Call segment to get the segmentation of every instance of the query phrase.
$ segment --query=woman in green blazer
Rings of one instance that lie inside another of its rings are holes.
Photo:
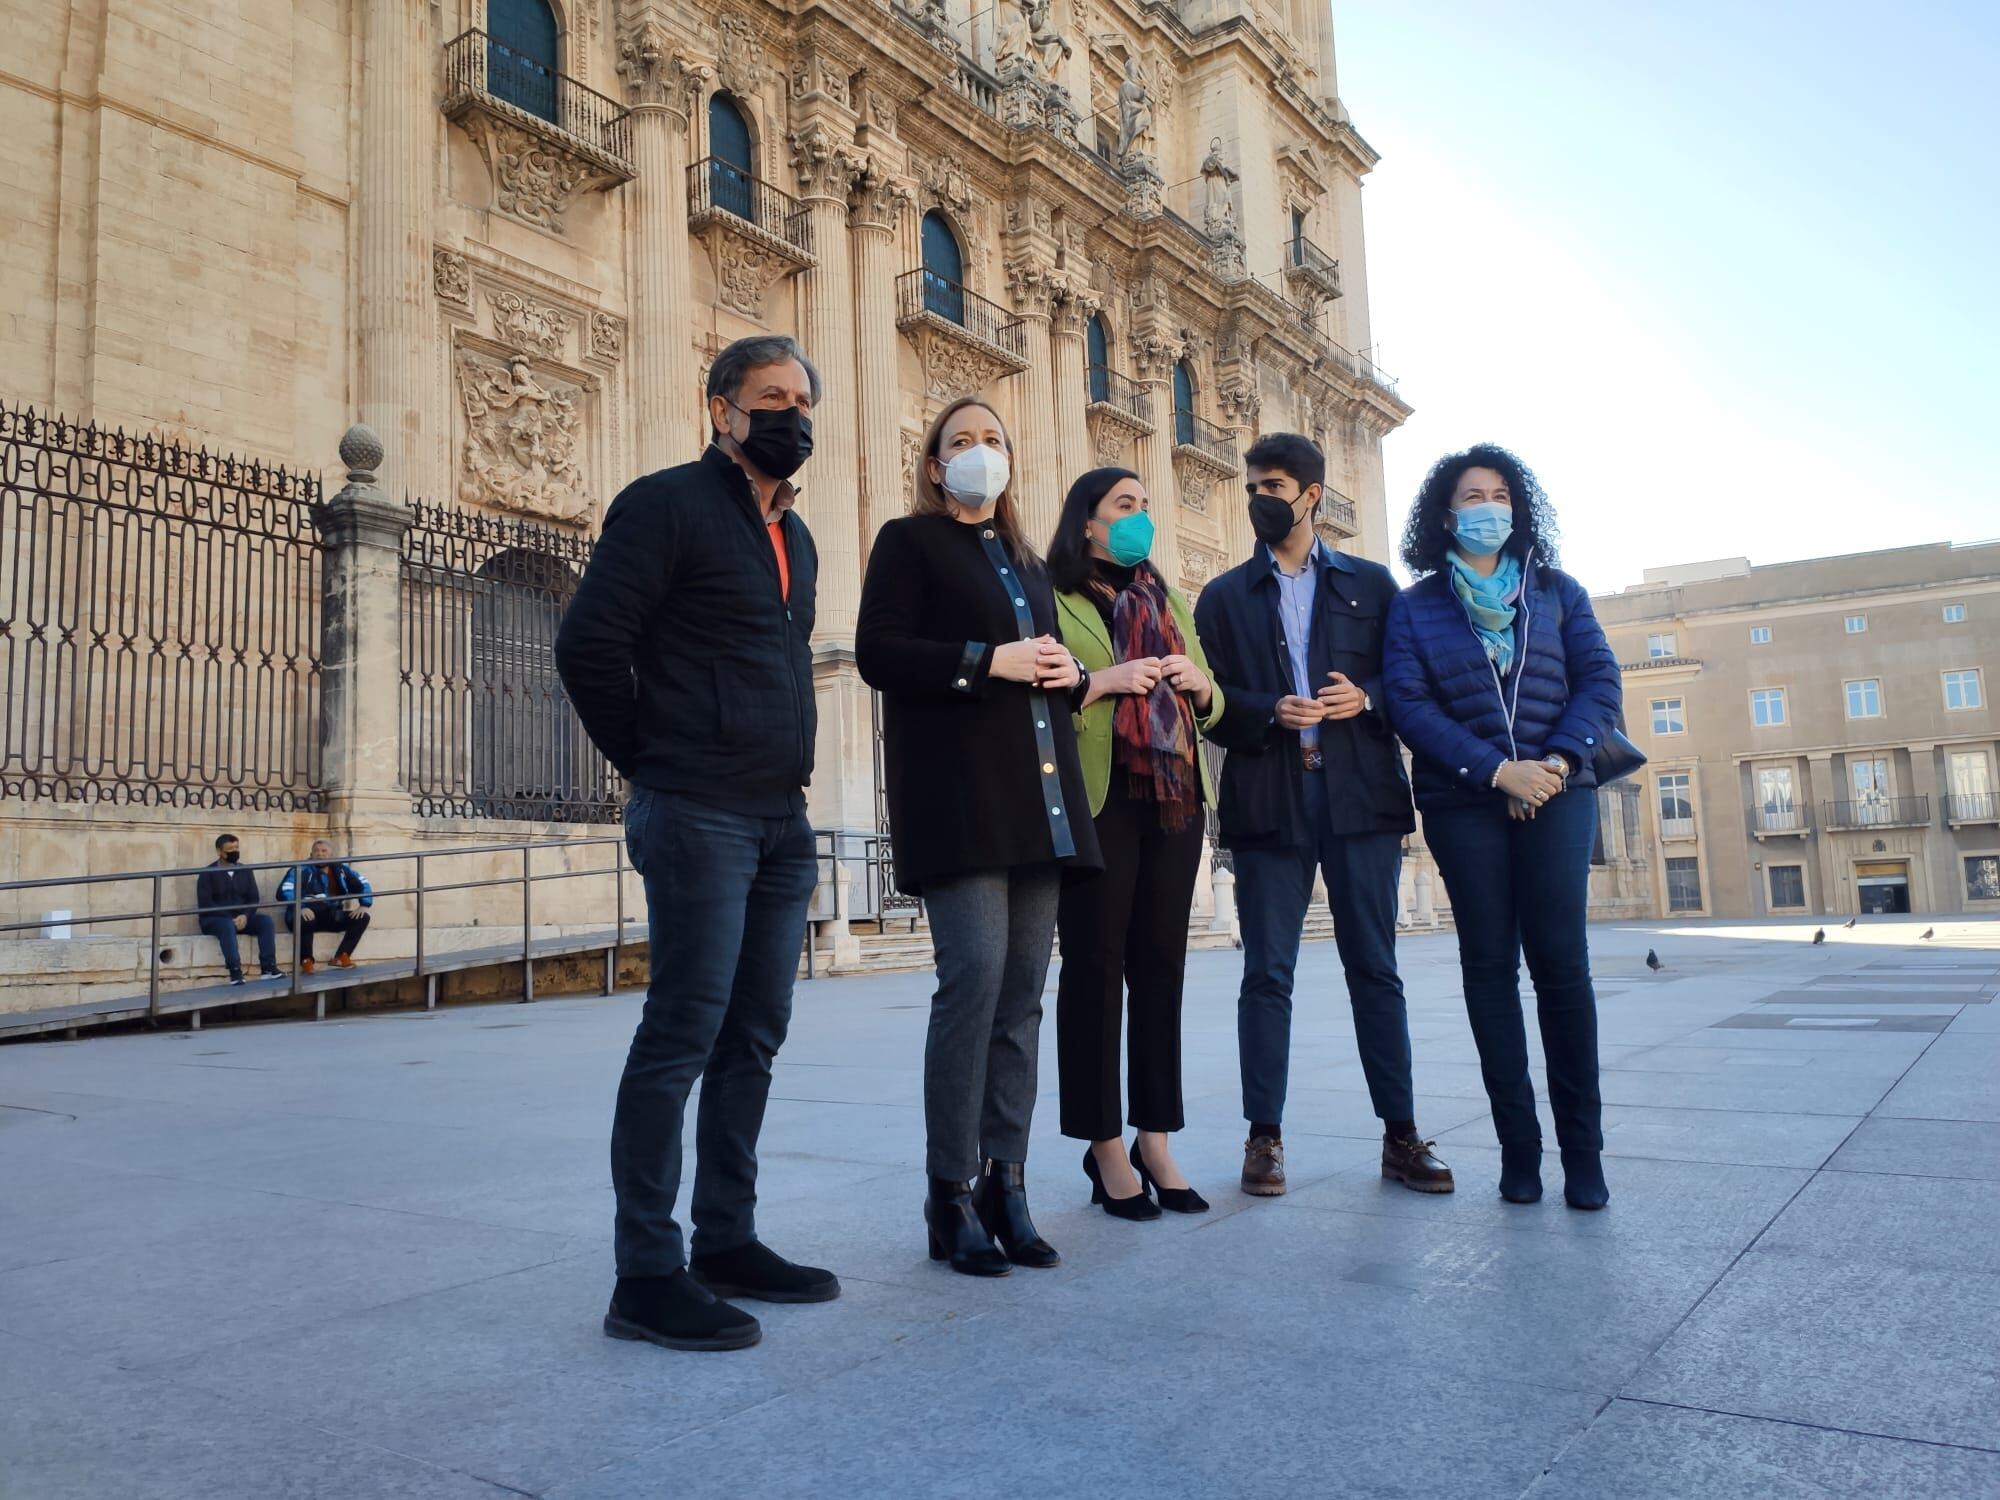
[[[1092,1143],[1083,1160],[1095,1201],[1117,1218],[1157,1219],[1162,1207],[1192,1214],[1209,1206],[1188,1185],[1168,1147],[1168,1134],[1183,1127],[1180,1024],[1188,922],[1196,876],[1206,848],[1204,811],[1214,800],[1197,739],[1221,718],[1223,691],[1212,682],[1187,602],[1147,560],[1153,536],[1148,496],[1136,473],[1100,467],[1071,486],[1047,557],[1063,644],[1085,669],[1074,721],[1084,780],[1103,858],[1103,872],[1065,883],[1058,914],[1062,961],[1056,1004],[1062,1133]],[[1119,1060],[1122,1000],[1129,992],[1129,1121],[1139,1132],[1127,1158],[1122,1137]]]

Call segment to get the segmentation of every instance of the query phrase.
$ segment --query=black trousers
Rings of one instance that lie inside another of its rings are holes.
[[[306,957],[315,957],[316,939],[319,934],[341,933],[341,937],[336,956],[351,955],[357,948],[371,921],[371,912],[364,910],[351,915],[336,908],[329,908],[327,913],[300,925],[300,941],[304,944]]]
[[[1126,771],[1114,765],[1104,807],[1094,821],[1105,868],[1065,885],[1057,911],[1062,959],[1058,988],[1057,1021],[1061,1132],[1077,1140],[1107,1140],[1122,1134],[1119,1065],[1120,1010],[1129,1009],[1128,1047],[1129,1123],[1140,1131],[1177,1131],[1183,1127],[1181,1018],[1188,925],[1194,885],[1206,842],[1200,816],[1177,834],[1161,830],[1156,803],[1130,793]]]

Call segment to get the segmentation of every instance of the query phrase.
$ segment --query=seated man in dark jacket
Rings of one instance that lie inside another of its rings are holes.
[[[342,934],[333,963],[338,968],[354,967],[353,954],[371,921],[372,889],[367,879],[350,865],[333,861],[331,842],[321,839],[311,845],[310,862],[287,871],[278,889],[278,900],[286,904],[286,922],[297,932],[303,972],[312,973],[315,968],[315,938],[321,932]]]
[[[1248,1194],[1277,1195],[1286,1191],[1281,1127],[1288,1077],[1293,974],[1316,869],[1323,872],[1371,1101],[1384,1126],[1382,1174],[1420,1192],[1452,1192],[1452,1174],[1417,1134],[1406,1006],[1393,952],[1402,839],[1415,828],[1409,784],[1380,700],[1383,617],[1397,587],[1385,567],[1327,547],[1313,525],[1325,485],[1325,457],[1312,441],[1294,434],[1269,434],[1245,454],[1250,519],[1259,541],[1250,559],[1207,584],[1196,607],[1196,625],[1227,707],[1211,737],[1226,748],[1219,805],[1220,840],[1233,851],[1246,962],[1237,1011],[1244,1110],[1250,1125],[1241,1185]]]
[[[197,904],[201,931],[217,940],[232,985],[244,984],[237,934],[253,934],[257,940],[261,975],[265,977],[280,977],[275,958],[275,932],[271,917],[259,909],[261,899],[254,872],[238,868],[241,847],[236,836],[224,833],[214,841],[219,858],[197,877]]]

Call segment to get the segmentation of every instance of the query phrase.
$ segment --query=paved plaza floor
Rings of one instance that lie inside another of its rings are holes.
[[[924,1255],[920,1069],[929,975],[803,983],[764,1135],[761,1233],[782,1253],[836,1269],[846,1294],[825,1307],[754,1308],[766,1337],[753,1351],[695,1356],[605,1339],[598,1326],[612,1280],[606,1130],[636,995],[0,1047],[0,1495],[9,1500],[325,1497],[1174,1497],[1994,1497],[2000,1486],[2000,922],[1876,919],[1811,946],[1812,924],[1597,927],[1610,1209],[1590,1216],[1563,1207],[1552,1139],[1543,1204],[1508,1207],[1494,1193],[1498,1162],[1448,934],[1404,940],[1422,1126],[1459,1175],[1454,1197],[1422,1197],[1384,1182],[1333,946],[1310,944],[1301,960],[1287,1144],[1292,1193],[1274,1201],[1241,1196],[1232,952],[1193,955],[1185,1030],[1189,1127],[1176,1149],[1213,1212],[1134,1226],[1089,1208],[1077,1147],[1056,1134],[1054,1024],[1047,1024],[1030,1198],[1064,1265],[991,1283],[952,1276]]]

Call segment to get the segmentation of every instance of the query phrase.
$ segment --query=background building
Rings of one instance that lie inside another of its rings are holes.
[[[1647,570],[1643,584],[1593,601],[1623,666],[1629,733],[1649,754],[1644,815],[1657,840],[1659,914],[1739,916],[1989,910],[2000,907],[2000,719],[1993,710],[1988,669],[2000,660],[2000,543],[1971,546],[1926,545],[1758,567],[1741,558]]]

